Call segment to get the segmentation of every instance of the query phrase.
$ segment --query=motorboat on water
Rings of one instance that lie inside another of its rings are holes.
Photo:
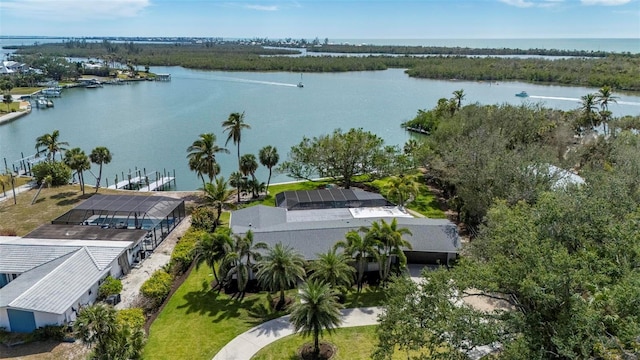
[[[302,73],[301,76],[299,83],[297,85],[298,88],[303,88],[304,86],[303,82],[302,81]]]
[[[59,97],[61,94],[62,88],[58,87],[49,87],[51,88],[46,88],[41,91],[42,95],[49,97]]]
[[[522,97],[524,98],[529,96],[527,92],[526,91],[522,91],[519,93],[518,93],[514,95],[518,97]]]

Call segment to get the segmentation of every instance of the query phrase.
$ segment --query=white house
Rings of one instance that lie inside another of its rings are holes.
[[[48,325],[60,325],[74,321],[81,307],[91,304],[97,299],[99,285],[106,276],[119,277],[122,273],[121,261],[126,261],[129,242],[116,241],[65,240],[29,239],[25,238],[0,236],[0,326],[12,332],[31,332],[36,329]]]

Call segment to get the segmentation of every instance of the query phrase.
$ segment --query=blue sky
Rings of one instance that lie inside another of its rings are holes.
[[[640,38],[640,0],[423,0],[403,1],[362,0],[232,1],[196,0],[1,0],[0,5],[0,35],[99,36],[190,36],[240,38],[265,37],[271,38],[388,39],[458,39],[503,38]]]

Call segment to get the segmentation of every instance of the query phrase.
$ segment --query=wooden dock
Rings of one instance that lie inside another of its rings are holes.
[[[162,190],[166,187],[169,186],[170,188],[172,180],[173,181],[175,181],[175,178],[170,176],[164,176],[157,179],[153,182],[150,182],[149,185],[141,187],[138,191],[142,192],[157,191]]]

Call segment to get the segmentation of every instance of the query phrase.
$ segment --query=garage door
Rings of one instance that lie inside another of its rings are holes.
[[[12,309],[7,309],[8,316],[11,329],[12,332],[28,333],[33,332],[36,328],[35,320],[33,312],[24,311]]]

